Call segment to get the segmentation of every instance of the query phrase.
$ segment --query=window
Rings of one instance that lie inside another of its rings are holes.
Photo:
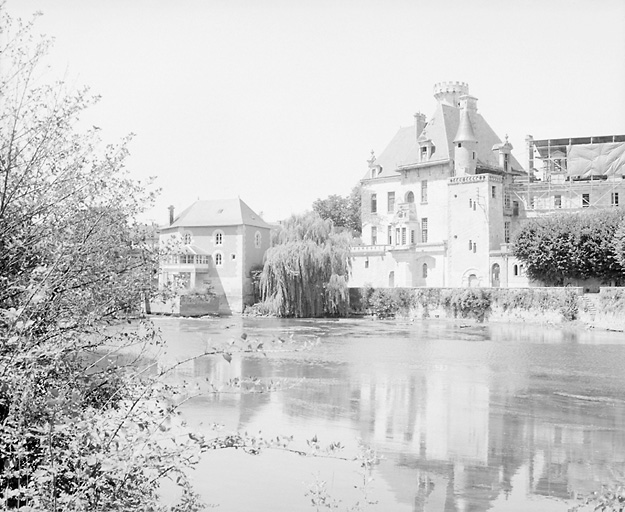
[[[388,228],[388,232],[387,230],[388,236],[388,244],[391,245],[392,245],[392,226],[389,225]]]
[[[469,207],[472,208],[473,206],[473,202],[471,198],[469,198]]]
[[[425,147],[421,147],[420,151],[421,153],[421,161],[426,161],[427,159],[427,146],[423,146]]]
[[[505,222],[504,223],[504,243],[509,243],[510,241],[510,223],[511,222],[507,221]]]
[[[404,227],[402,227],[401,234],[401,243],[402,245],[406,245],[406,228]]]
[[[414,193],[411,191],[409,191],[406,196],[406,202],[409,203],[414,203]]]
[[[191,233],[187,232],[183,234],[183,243],[186,245],[190,245],[192,242],[192,237]]]
[[[427,180],[423,180],[421,183],[421,203],[427,203],[428,199],[428,184]]]
[[[394,212],[395,200],[395,192],[388,192],[387,194],[388,208],[388,213],[392,213]]]
[[[428,219],[426,218],[422,218],[422,220],[421,225],[422,223],[421,239],[422,243],[427,243],[428,239]]]
[[[376,194],[372,194],[371,197],[371,213],[376,213],[377,211],[377,196]]]
[[[510,193],[506,191],[504,194],[504,208],[509,209],[511,204],[510,197]]]
[[[473,253],[476,253],[476,242],[473,242],[473,248],[472,246]]]
[[[582,194],[582,207],[585,208],[589,207],[590,205],[590,194]]]
[[[231,260],[234,261],[236,260],[236,255],[235,253],[231,253]]]
[[[503,168],[504,172],[508,172],[509,162],[509,155],[508,153],[504,153],[504,163]]]
[[[618,192],[615,192],[611,193],[611,206],[617,207],[618,205],[619,207],[619,194]]]
[[[221,252],[215,252],[213,256],[213,258],[216,267],[220,267],[223,266],[223,256]]]
[[[518,269],[518,265],[515,264],[513,267],[513,274],[514,276],[518,276],[519,274]]]
[[[369,261],[367,258],[364,263],[364,268],[369,268]]]
[[[214,234],[214,244],[215,246],[219,246],[223,245],[223,241],[224,235],[222,231],[215,231]]]
[[[496,198],[496,186],[491,186],[491,196],[492,198]]]
[[[399,245],[400,239],[400,228],[396,228],[395,231],[395,245]]]
[[[473,244],[472,240],[469,240],[469,251],[471,251],[473,246]]]
[[[428,268],[427,263],[423,263],[422,268],[422,276],[423,278],[427,278],[428,276]]]
[[[199,255],[197,256],[196,257],[196,263],[205,265],[209,263],[209,256],[207,255]]]
[[[415,230],[411,230],[410,233],[410,243],[413,244],[415,243]]]
[[[457,145],[458,148],[461,148],[462,146],[461,142],[460,144],[459,142]]]
[[[562,204],[562,196],[560,195],[554,195],[554,207],[557,208],[561,208]]]
[[[476,158],[476,153],[474,152],[472,152],[472,159],[475,160]]]
[[[500,268],[499,264],[495,263],[492,267],[492,271],[491,275],[492,279],[491,278],[492,284],[493,286],[498,287],[499,285],[500,272]]]
[[[530,209],[535,209],[536,207],[536,196],[530,196],[529,201],[529,205]]]
[[[254,237],[254,243],[256,248],[260,248],[261,247],[262,239],[262,234],[258,231],[256,231]]]
[[[371,244],[373,245],[377,245],[377,228],[376,226],[372,226],[371,229]]]
[[[513,201],[513,216],[518,216],[519,214],[519,202],[517,201]]]

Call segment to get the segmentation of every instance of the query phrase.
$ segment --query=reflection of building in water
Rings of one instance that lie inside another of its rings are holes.
[[[395,376],[388,371],[377,375],[364,375],[360,383],[360,419],[364,429],[371,427],[376,443],[384,444],[389,442],[407,444],[411,451],[431,460],[457,460],[485,464],[487,460],[488,438],[488,414],[489,390],[486,382],[488,376],[486,368],[459,368],[435,367],[419,378],[406,376]]]
[[[502,374],[494,379],[488,366],[469,367],[435,366],[425,370],[400,373],[387,369],[359,374],[352,381],[352,396],[359,396],[355,417],[359,420],[364,437],[371,431],[373,443],[381,449],[398,455],[393,464],[382,465],[379,470],[400,500],[413,503],[415,511],[488,511],[496,501],[503,510],[514,502],[521,508],[530,495],[570,499],[576,494],[590,494],[601,482],[610,483],[616,474],[623,474],[625,464],[613,462],[625,459],[625,408],[622,402],[601,398],[585,400],[575,396],[563,396],[552,392],[554,376],[547,376],[551,387],[533,389],[527,379],[531,371],[520,362],[517,367],[520,375]],[[588,426],[589,417],[594,425]]]

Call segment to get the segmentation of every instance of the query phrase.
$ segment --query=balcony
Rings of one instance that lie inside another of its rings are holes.
[[[165,270],[172,271],[188,272],[192,271],[199,272],[207,272],[210,267],[212,259],[210,255],[200,254],[183,254],[179,255],[168,255],[161,258],[160,267]]]

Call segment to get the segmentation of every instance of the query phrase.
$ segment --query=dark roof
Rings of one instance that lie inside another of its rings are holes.
[[[459,130],[461,109],[448,105],[439,103],[432,117],[428,122],[419,138],[431,140],[435,150],[429,162],[433,163],[453,159],[454,149],[454,141]],[[373,164],[382,166],[382,172],[378,177],[394,176],[400,167],[409,167],[419,163],[419,147],[414,127],[402,127]],[[503,143],[480,113],[471,110],[468,114],[471,130],[477,142],[477,160],[478,166],[496,168],[500,167],[498,154],[492,150],[493,146]],[[512,154],[510,164],[513,169],[520,170],[523,168]],[[364,178],[371,178],[370,172]]]
[[[245,225],[270,229],[270,226],[245,203],[239,197],[234,199],[214,200],[198,200],[179,214],[171,225],[161,227],[162,230],[181,227],[228,226],[232,226]]]

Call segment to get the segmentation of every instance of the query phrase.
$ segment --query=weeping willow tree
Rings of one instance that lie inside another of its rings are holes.
[[[336,231],[331,220],[324,220],[316,213],[312,212],[303,215],[293,216],[285,222],[282,229],[277,235],[274,246],[268,250],[261,278],[261,291],[264,304],[275,314],[282,317],[346,316],[349,298],[347,285],[350,267],[349,251],[351,238],[349,233]]]

